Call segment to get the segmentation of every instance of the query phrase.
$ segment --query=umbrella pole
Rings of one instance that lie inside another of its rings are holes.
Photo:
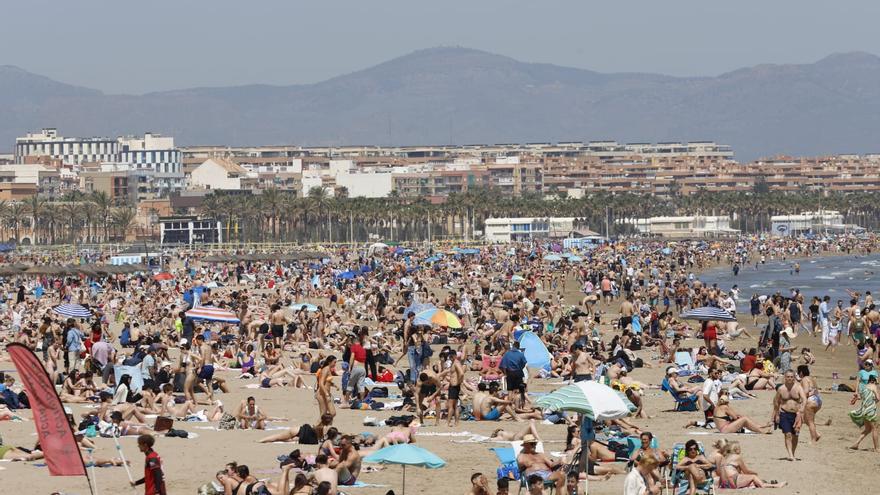
[[[403,476],[402,491],[402,495],[405,495],[405,476],[406,466],[404,463],[403,468]]]

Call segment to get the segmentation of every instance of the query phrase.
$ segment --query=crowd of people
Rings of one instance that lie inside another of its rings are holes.
[[[746,296],[736,288],[703,283],[698,273],[713,265],[731,265],[735,271],[770,261],[848,252],[871,254],[876,240],[846,237],[831,242],[747,239],[714,243],[627,241],[551,258],[562,246],[540,243],[461,250],[391,247],[329,248],[310,261],[206,261],[207,252],[179,251],[164,254],[156,270],[116,276],[6,276],[1,289],[5,341],[28,345],[42,361],[64,404],[96,406],[70,420],[84,449],[97,440],[88,436],[134,436],[146,458],[145,493],[165,493],[166,478],[153,449],[155,435],[188,435],[168,425],[176,421],[210,422],[222,430],[272,429],[260,442],[293,442],[299,446],[282,459],[278,479],[258,479],[245,463],[222,466],[199,493],[248,494],[336,494],[378,469],[361,461],[386,446],[415,443],[422,429],[442,424],[456,431],[464,421],[511,421],[516,425],[496,428],[489,440],[522,444],[515,462],[492,484],[484,473],[472,474],[470,494],[505,493],[518,482],[534,495],[553,485],[557,493],[583,494],[582,479],[600,482],[619,476],[626,494],[657,493],[671,475],[692,494],[711,482],[721,488],[780,487],[786,483],[762,478],[746,464],[739,442],[724,438],[710,455],[693,439],[671,452],[660,448],[648,428],[652,413],[674,403],[681,412],[681,426],[726,434],[783,432],[786,459],[797,461],[800,431],[805,423],[812,442],[820,442],[822,396],[811,370],[817,358],[809,348],[794,345],[798,335],[817,346],[853,346],[858,367],[851,418],[863,430],[853,449],[869,436],[878,450],[876,361],[880,356],[880,316],[870,293],[852,292],[849,306],[815,298],[808,307],[801,292]],[[543,380],[567,383],[595,380],[623,393],[636,409],[630,417],[584,425],[582,416],[537,408],[532,388]],[[314,398],[316,423],[296,424],[249,396],[235,404],[222,399],[239,382],[256,389],[308,388]],[[386,433],[342,432],[334,423],[340,410],[371,411],[393,410],[393,416],[373,422]],[[0,418],[24,414],[30,400],[9,372],[0,386]],[[557,431],[567,432],[566,451],[556,458],[540,450],[539,423],[561,425]],[[738,301],[751,312],[735,321],[696,321],[681,317],[693,308],[713,307],[737,317]],[[101,261],[82,252],[73,259],[56,254],[17,255],[5,261],[20,263],[80,263]],[[772,394],[763,417],[749,417],[731,405],[734,399],[755,399],[764,390]],[[541,369],[531,368],[522,333],[536,335],[550,359]],[[0,459],[32,461],[41,449],[0,445]],[[210,321],[187,314],[192,308],[227,310],[236,322]],[[663,384],[646,383],[630,376],[639,368],[663,368]],[[61,304],[78,304],[92,313],[89,318],[69,317],[54,309]],[[647,390],[669,392],[662,404]],[[420,317],[427,311],[441,319]]]

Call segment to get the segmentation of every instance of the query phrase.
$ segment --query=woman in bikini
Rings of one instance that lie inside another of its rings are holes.
[[[496,429],[489,438],[501,441],[519,441],[523,439],[525,435],[530,434],[534,436],[538,441],[542,441],[536,429],[534,420],[529,420],[529,424],[519,432],[507,431],[501,428]]]
[[[413,424],[413,420],[412,420],[405,425],[401,425],[392,427],[392,431],[387,434],[376,442],[373,449],[370,451],[376,451],[391,445],[414,443],[417,430],[417,426]]]
[[[775,381],[773,375],[765,372],[763,369],[763,361],[758,361],[753,369],[747,374],[745,382],[745,388],[747,391],[758,390],[775,390]]]
[[[752,431],[764,434],[768,434],[772,432],[770,424],[762,426],[746,416],[741,415],[730,406],[730,398],[728,390],[722,390],[719,394],[717,406],[714,413],[714,421],[719,432],[722,433],[740,433],[745,428]]]
[[[142,434],[152,434],[156,433],[148,426],[143,424],[138,424],[123,420],[122,413],[115,411],[111,413],[111,422],[118,428],[119,436],[138,436]]]
[[[184,374],[184,379],[183,390],[185,399],[195,403],[196,399],[194,393],[194,387],[198,379],[196,372],[198,368],[198,358],[194,353],[190,352],[190,343],[181,345],[180,352],[178,359],[178,369],[182,370]]]
[[[337,358],[331,354],[324,361],[316,374],[317,381],[316,386],[316,396],[318,403],[319,411],[321,415],[328,414],[335,417],[336,411],[331,392],[331,389],[336,386],[333,380],[334,372]]]
[[[763,488],[781,488],[787,486],[786,482],[779,483],[774,480],[769,482],[762,481],[756,473],[747,467],[741,454],[741,450],[739,442],[733,441],[722,446],[721,452],[723,458],[720,463],[719,474],[719,488],[724,489]]]
[[[808,365],[798,365],[797,372],[801,386],[807,395],[807,399],[804,410],[804,421],[807,425],[813,442],[818,442],[821,437],[816,428],[815,419],[817,413],[822,407],[822,399],[814,378],[810,376],[810,371]]]

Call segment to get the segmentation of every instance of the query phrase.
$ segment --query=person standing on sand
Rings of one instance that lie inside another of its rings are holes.
[[[144,477],[136,481],[131,482],[132,487],[142,484],[145,485],[145,495],[167,495],[162,468],[161,459],[153,449],[155,438],[147,434],[143,434],[138,437],[137,442],[139,450],[145,455],[145,466]]]
[[[830,304],[830,296],[825,295],[819,306],[819,312],[818,316],[819,322],[821,328],[822,344],[827,346],[829,342],[829,327],[830,323],[829,320],[831,311]]]
[[[790,370],[785,372],[783,385],[778,387],[774,399],[772,421],[777,424],[784,434],[785,438],[785,445],[789,461],[794,461],[798,442],[799,433],[803,420],[803,412],[806,402],[806,397],[800,384],[796,382],[794,371]]]
[[[852,403],[860,401],[860,408],[849,413],[851,420],[858,426],[863,428],[862,432],[855,444],[849,447],[851,450],[858,450],[860,443],[870,434],[872,437],[874,452],[880,452],[880,434],[878,434],[878,425],[877,404],[880,399],[880,390],[878,390],[876,374],[869,376],[867,384],[863,386],[860,385],[858,391],[853,395]]]
[[[465,370],[461,363],[459,354],[454,351],[450,353],[452,361],[450,368],[443,372],[450,375],[449,380],[449,386],[447,392],[447,427],[459,426],[460,417],[459,410],[459,403],[462,384],[465,374]]]

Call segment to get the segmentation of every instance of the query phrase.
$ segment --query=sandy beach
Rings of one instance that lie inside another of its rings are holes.
[[[846,414],[851,409],[849,392],[829,392],[832,372],[839,372],[843,383],[854,383],[847,379],[854,374],[854,347],[840,346],[833,355],[822,350],[817,337],[801,334],[795,339],[798,347],[811,347],[818,360],[811,370],[822,390],[824,405],[817,418],[822,439],[818,444],[810,444],[805,430],[797,462],[786,461],[782,434],[777,431],[770,435],[725,435],[741,442],[746,463],[764,479],[785,480],[790,486],[779,490],[761,490],[779,493],[861,493],[874,488],[874,477],[857,473],[876,469],[880,456],[872,452],[847,450],[859,433]],[[259,478],[277,478],[280,472],[276,457],[299,447],[295,444],[259,444],[255,441],[267,433],[250,430],[219,431],[206,429],[211,423],[175,423],[175,427],[197,433],[196,439],[158,438],[156,448],[164,462],[169,494],[192,494],[228,461],[249,465]],[[458,429],[430,425],[420,427],[417,444],[441,456],[448,464],[444,469],[429,471],[411,467],[407,473],[407,493],[463,493],[469,489],[471,473],[483,472],[494,485],[497,461],[489,449],[504,443],[457,443],[468,438],[463,432],[487,436],[498,426],[513,430],[520,428],[512,422],[463,422]],[[288,422],[272,422],[271,428],[294,426],[317,420],[317,403],[313,393],[306,389],[253,389],[244,387],[255,380],[239,380],[235,371],[224,371],[219,374],[229,381],[231,392],[219,396],[228,408],[235,408],[242,399],[251,395],[268,415],[289,418]],[[645,408],[652,419],[631,421],[659,438],[661,449],[671,450],[673,444],[695,438],[708,447],[723,435],[705,430],[682,429],[687,422],[703,418],[701,412],[670,412],[674,402],[668,394],[652,388],[644,393]],[[28,463],[0,462],[3,493],[90,493],[85,478],[50,478],[45,468]],[[377,473],[364,473],[360,480],[383,487],[350,488],[345,493],[370,495],[385,494],[389,488],[400,494],[401,467],[390,466]],[[339,410],[334,424],[343,432],[369,431],[380,435],[387,429],[362,426],[364,416],[385,418],[397,412]],[[97,493],[138,493],[130,487],[123,467],[95,469]],[[6,444],[31,447],[36,440],[33,422],[0,422],[0,431]],[[761,422],[769,421],[772,405],[772,391],[757,391],[758,399],[734,401],[735,409]],[[632,378],[650,384],[660,384],[664,368],[650,349],[637,353],[654,368],[638,368],[631,373]],[[565,426],[538,424],[547,452],[564,450]],[[134,478],[141,477],[143,457],[138,451],[133,437],[121,439],[123,453],[131,461]],[[623,477],[618,475],[609,480],[591,483],[591,494],[616,494],[622,491]],[[531,379],[529,386],[532,392],[549,392],[559,387],[559,379]],[[110,457],[117,455],[111,439],[98,438],[95,456]],[[730,349],[755,347],[756,341],[742,338],[727,344]],[[568,283],[567,303],[576,301],[575,283]],[[607,320],[618,311],[616,305],[603,307]],[[12,369],[10,361],[0,361],[0,369]],[[753,327],[741,316],[740,320],[754,336]],[[86,408],[71,404],[77,416]],[[685,346],[698,346],[702,341],[688,340]],[[304,452],[312,454],[315,446],[302,446]],[[314,378],[308,376],[306,384],[314,386]],[[609,330],[608,322],[603,320],[603,331]],[[824,426],[827,419],[833,419],[831,426]]]

